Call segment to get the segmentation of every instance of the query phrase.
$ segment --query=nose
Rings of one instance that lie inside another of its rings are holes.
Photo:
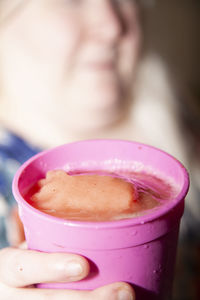
[[[107,1],[102,0],[100,4],[96,4],[95,7],[95,13],[93,10],[92,16],[91,33],[96,36],[95,37],[100,39],[101,41],[114,42],[122,35],[124,29],[123,22],[123,18],[121,14],[119,9],[110,1],[105,0]]]

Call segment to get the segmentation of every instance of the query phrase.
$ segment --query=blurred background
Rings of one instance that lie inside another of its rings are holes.
[[[188,102],[186,106],[188,108],[188,118],[185,116],[195,134],[200,136],[200,61],[199,57],[200,51],[200,0],[141,0],[147,8],[144,11],[144,30],[146,34],[146,46],[148,50],[158,52],[161,56],[168,64],[171,70],[173,70],[180,79],[188,90],[190,94],[186,100]],[[189,115],[193,115],[195,117],[190,121]]]
[[[161,56],[179,73],[191,89],[192,93],[198,97],[200,93],[200,61],[199,57],[200,49],[200,0],[142,0],[146,6],[144,13],[145,27],[147,47],[150,49],[158,51]]]
[[[183,130],[188,130],[189,136],[193,136],[190,147],[197,157],[199,157],[196,168],[196,172],[198,172],[199,184],[200,187],[200,101],[200,19],[200,0],[141,0],[143,3],[145,8],[143,14],[146,49],[157,53],[164,59],[173,75],[174,74],[181,84],[181,88],[185,89],[181,95],[180,103],[184,103],[182,111],[184,123]]]
[[[144,15],[144,29],[146,36],[146,49],[158,53],[165,61],[174,75],[178,77],[183,84],[183,89],[185,89],[185,93],[181,101],[184,101],[183,110],[185,126],[183,130],[189,130],[189,135],[185,135],[185,138],[194,137],[187,140],[190,145],[191,151],[198,159],[193,162],[193,170],[198,186],[200,186],[200,57],[200,0],[143,0],[145,6]],[[196,286],[196,292],[191,292],[188,299],[186,294],[184,299],[192,300],[200,299],[200,288],[200,278],[188,275],[187,280],[192,282],[193,286]],[[184,260],[188,254],[187,251],[195,257],[196,263],[195,265],[191,263],[189,268],[195,270],[199,275],[200,263],[200,249],[193,253],[190,248],[182,250],[182,255]],[[185,273],[184,268],[180,268],[182,261],[180,260],[178,265],[181,271],[177,274]],[[180,282],[179,287],[181,290],[186,283]],[[176,291],[174,291],[174,299],[176,299]],[[191,160],[194,155],[191,155]]]

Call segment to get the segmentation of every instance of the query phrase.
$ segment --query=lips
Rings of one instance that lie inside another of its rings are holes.
[[[88,65],[85,65],[89,68],[90,68],[98,70],[113,70],[115,66],[115,64],[113,62],[109,61],[104,61],[102,62],[90,62],[86,64]]]
[[[103,70],[101,71],[108,70],[113,70],[116,68],[117,62],[117,56],[115,51],[112,50],[114,49],[108,49],[100,48],[102,49],[93,48],[92,51],[84,51],[81,56],[80,58],[83,66],[88,69],[97,70]]]

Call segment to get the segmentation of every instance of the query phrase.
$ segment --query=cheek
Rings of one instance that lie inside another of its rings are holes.
[[[33,20],[25,20],[19,24],[18,32],[15,33],[18,34],[17,38],[19,41],[19,31],[21,34],[21,45],[27,53],[27,54],[32,56],[33,60],[40,62],[43,64],[49,64],[66,63],[70,64],[77,51],[78,47],[80,41],[81,31],[80,27],[74,19],[66,18],[59,18],[56,16],[50,16],[44,17],[40,16],[36,22]]]
[[[49,27],[47,23],[43,31],[43,36],[40,42],[40,45],[43,45],[43,49],[45,49],[44,54],[46,58],[51,59],[55,61],[62,59],[68,64],[73,61],[73,57],[76,56],[79,47],[81,36],[81,31],[78,25],[72,21],[65,22],[61,20],[57,20],[59,21],[52,23]]]
[[[124,64],[126,64],[129,69],[134,67],[137,61],[141,47],[142,39],[141,29],[137,14],[136,13],[130,14],[127,17],[127,29],[126,33],[123,38],[121,50],[121,56],[123,60],[124,58]]]
[[[136,68],[139,58],[140,51],[141,47],[141,39],[139,34],[134,33],[130,33],[124,38],[120,51],[120,66],[121,76],[126,80],[131,80],[133,75],[135,74],[137,68]]]

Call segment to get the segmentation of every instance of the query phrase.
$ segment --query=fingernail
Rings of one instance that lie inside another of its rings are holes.
[[[75,277],[79,276],[83,273],[83,269],[81,265],[79,263],[75,262],[70,262],[67,266],[67,275],[70,277]]]
[[[116,299],[121,300],[133,300],[133,297],[131,293],[127,290],[122,289],[124,290],[119,290],[118,294],[118,298]]]

